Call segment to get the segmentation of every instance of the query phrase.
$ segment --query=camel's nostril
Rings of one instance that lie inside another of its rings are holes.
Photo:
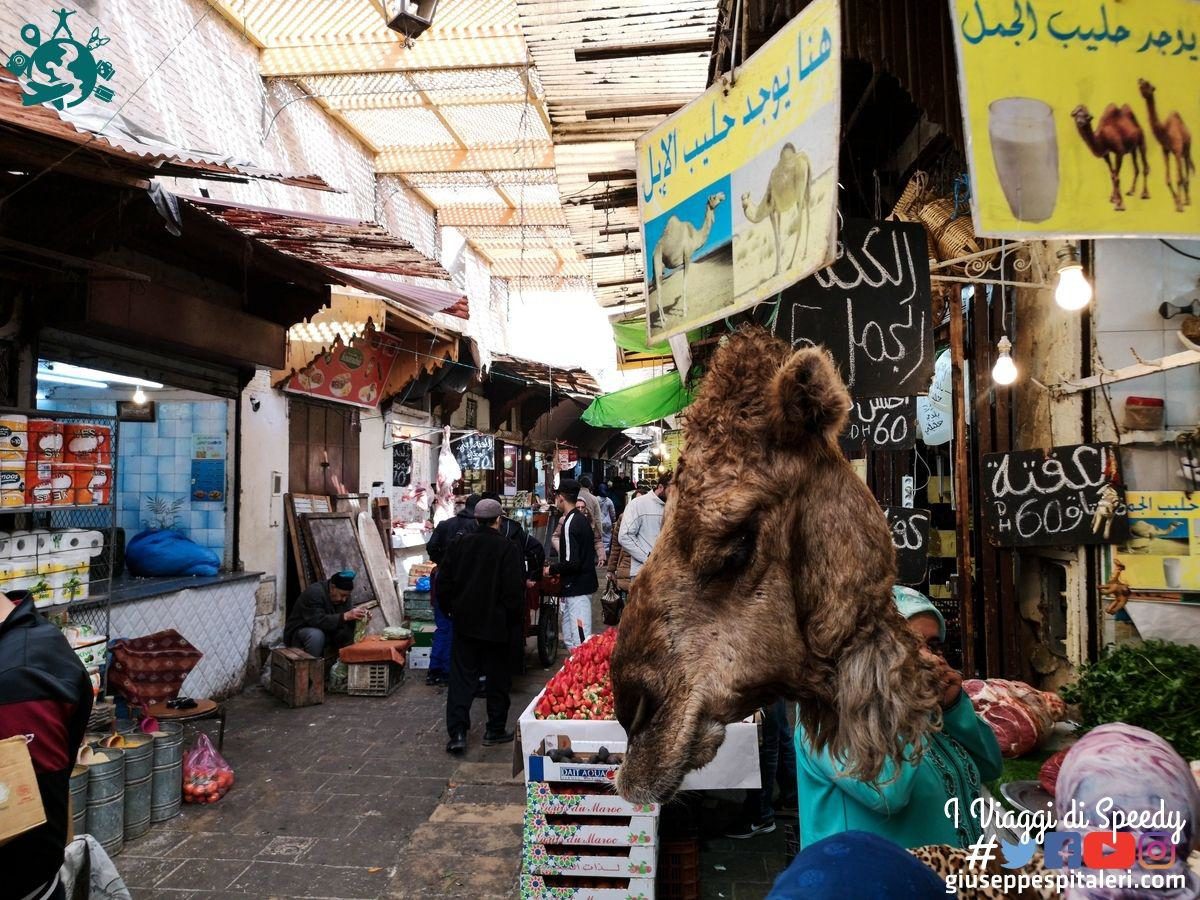
[[[652,693],[643,686],[626,684],[622,689],[617,707],[617,717],[630,739],[648,726],[659,705]]]
[[[629,732],[630,737],[641,731],[648,722],[650,717],[650,713],[649,704],[646,695],[643,693],[640,697],[634,718],[630,725]]]

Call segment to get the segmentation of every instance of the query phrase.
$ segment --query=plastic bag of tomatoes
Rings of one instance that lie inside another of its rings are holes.
[[[217,752],[208,736],[202,733],[185,755],[183,762],[183,801],[190,803],[215,803],[228,792],[234,782],[234,774],[232,769],[224,758]]]

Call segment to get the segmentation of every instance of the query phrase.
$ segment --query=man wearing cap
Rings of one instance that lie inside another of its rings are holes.
[[[473,511],[478,530],[464,534],[450,545],[439,567],[439,602],[453,621],[449,685],[446,715],[448,734],[447,753],[462,753],[466,747],[466,736],[470,728],[470,707],[482,675],[486,677],[487,723],[482,743],[487,746],[513,741],[514,734],[506,725],[510,706],[511,666],[511,634],[520,617],[524,593],[525,567],[523,556],[517,545],[499,532],[501,505],[493,499],[481,499]]]
[[[300,594],[287,617],[284,632],[286,646],[300,648],[314,658],[322,658],[327,645],[336,649],[353,643],[355,623],[369,615],[365,607],[346,607],[354,585],[355,571],[346,570],[334,574],[325,582],[314,582]]]

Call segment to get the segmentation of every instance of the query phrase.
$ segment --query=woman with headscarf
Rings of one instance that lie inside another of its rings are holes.
[[[1088,832],[1110,830],[1094,812],[1101,801],[1124,814],[1153,813],[1183,824],[1177,841],[1172,842],[1173,860],[1166,867],[1150,869],[1137,865],[1131,870],[1134,880],[1132,886],[1119,888],[1069,887],[1060,896],[1065,900],[1192,900],[1200,895],[1200,877],[1188,864],[1188,856],[1200,848],[1200,789],[1187,763],[1162,737],[1141,728],[1119,722],[1097,727],[1075,743],[1065,757],[1057,779],[1055,805],[1059,831]],[[942,878],[971,871],[965,850],[944,846],[927,846],[911,851]],[[993,888],[965,888],[957,885],[959,900],[1009,900],[1013,898],[1058,898],[1060,894],[1053,887],[1029,888],[1018,894],[1004,894]],[[1021,873],[1049,875],[1043,854],[1039,851]],[[1072,871],[1088,872],[1075,863],[1079,848],[1074,848],[1058,871],[1065,876]],[[998,859],[987,868],[994,876],[1003,872]],[[1144,831],[1131,829],[1135,843],[1141,847]],[[1172,828],[1152,828],[1156,838],[1165,830],[1174,838]],[[1159,879],[1174,886],[1155,888],[1150,881]],[[1121,870],[1107,869],[1101,871],[1115,877]],[[1164,846],[1164,860],[1171,855]]]
[[[943,729],[926,738],[919,759],[909,747],[906,762],[898,766],[888,760],[876,782],[865,782],[846,775],[844,763],[831,757],[828,751],[814,751],[802,726],[795,729],[798,780],[799,814],[802,847],[847,830],[869,831],[909,848],[933,843],[967,847],[981,835],[980,825],[971,814],[972,802],[979,796],[983,783],[1000,776],[1002,761],[999,746],[991,728],[976,715],[970,699],[961,692],[962,678],[936,652],[945,638],[945,623],[940,611],[923,595],[906,587],[893,588],[894,600],[938,670],[942,685]],[[958,816],[946,815],[947,802],[957,800]]]
[[[1101,800],[1127,816],[1165,812],[1168,818],[1183,822],[1176,842],[1172,832],[1173,862],[1163,868],[1147,869],[1138,865],[1133,868],[1134,887],[1119,889],[1071,888],[1064,895],[1067,900],[1139,900],[1151,898],[1178,900],[1200,896],[1200,877],[1188,867],[1188,855],[1200,847],[1200,791],[1187,763],[1164,739],[1147,730],[1120,722],[1094,728],[1076,743],[1064,759],[1056,784],[1056,811],[1061,821],[1070,810],[1088,810],[1088,821],[1078,828],[1074,822],[1068,830],[1087,832],[1109,830],[1094,812]],[[1173,876],[1182,876],[1182,887],[1153,889],[1149,882],[1157,876]],[[1140,848],[1143,835],[1170,829],[1130,829]]]

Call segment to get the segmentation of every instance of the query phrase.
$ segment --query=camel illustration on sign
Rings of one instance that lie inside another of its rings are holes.
[[[680,300],[682,304],[684,320],[688,315],[687,292],[687,277],[694,256],[707,242],[715,220],[715,209],[727,199],[723,192],[718,191],[708,196],[706,211],[702,224],[698,227],[673,215],[668,220],[661,236],[655,246],[653,259],[655,283],[660,322],[665,320],[665,306],[662,289],[665,268],[674,269],[682,268]]]
[[[1184,205],[1190,205],[1190,178],[1195,169],[1191,155],[1191,136],[1178,111],[1172,111],[1164,121],[1158,118],[1154,85],[1143,79],[1139,79],[1138,83],[1141,94],[1146,102],[1152,131],[1163,150],[1166,183],[1173,196],[1177,212],[1183,212]],[[1173,159],[1175,164],[1175,178],[1172,182],[1171,163]]]
[[[750,223],[756,224],[769,217],[774,235],[775,265],[773,277],[778,276],[782,268],[781,235],[781,222],[783,213],[793,208],[796,212],[796,236],[788,269],[795,264],[796,255],[803,242],[808,218],[807,208],[811,179],[811,164],[806,153],[798,152],[790,141],[781,148],[779,160],[772,170],[766,192],[756,204],[748,191],[743,193],[741,199],[744,214]]]
[[[1116,211],[1125,211],[1120,188],[1120,172],[1126,155],[1131,156],[1134,172],[1133,182],[1127,195],[1132,196],[1136,190],[1139,171],[1142,177],[1143,191],[1140,199],[1150,199],[1146,179],[1148,172],[1144,133],[1128,103],[1119,108],[1114,104],[1109,104],[1102,114],[1098,125],[1093,132],[1092,124],[1093,118],[1086,106],[1080,104],[1072,112],[1078,131],[1093,155],[1104,160],[1109,169],[1112,185],[1111,201]]]

